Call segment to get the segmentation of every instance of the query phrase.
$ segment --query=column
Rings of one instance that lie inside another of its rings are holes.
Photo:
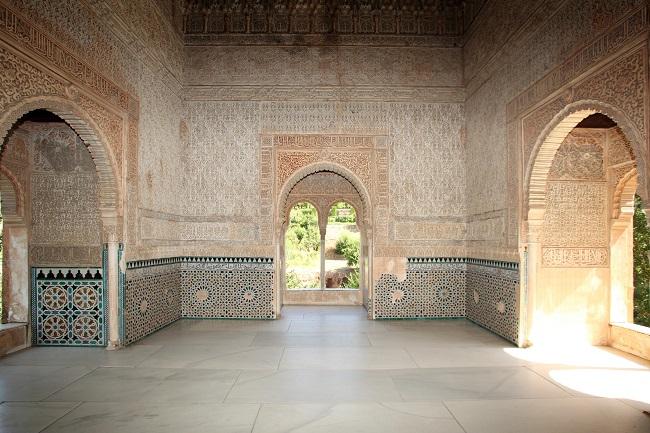
[[[530,346],[533,342],[531,341],[534,329],[534,321],[536,301],[536,290],[538,271],[542,258],[540,238],[543,219],[528,221],[528,236],[526,249],[527,253],[527,262],[525,263],[527,275],[525,282],[525,287],[520,297],[522,304],[520,310],[522,312],[521,323],[522,330],[520,332],[519,345],[525,347]]]
[[[120,320],[121,322],[119,303],[119,269],[118,256],[119,242],[112,240],[106,243],[107,254],[106,265],[106,279],[107,286],[106,291],[108,299],[108,341],[107,350],[113,350],[117,349],[121,346],[120,331]]]
[[[325,230],[321,230],[320,233],[320,286],[321,290],[325,290],[326,286],[326,281],[325,274],[326,276],[325,255]]]
[[[28,236],[27,227],[22,224],[15,225],[5,220],[4,224],[3,253],[2,273],[3,285],[2,295],[3,301],[3,321],[28,323],[30,314],[29,310],[30,300],[30,276],[28,254]]]

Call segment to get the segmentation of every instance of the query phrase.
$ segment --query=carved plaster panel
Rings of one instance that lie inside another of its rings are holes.
[[[602,181],[605,177],[603,147],[606,141],[606,130],[589,130],[575,128],[567,137],[556,153],[549,174],[549,180],[581,180]]]

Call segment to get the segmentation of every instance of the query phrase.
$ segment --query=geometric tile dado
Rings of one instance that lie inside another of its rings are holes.
[[[435,258],[408,258],[406,277],[404,281],[399,281],[396,275],[383,274],[374,290],[374,314],[377,319],[445,318],[465,317],[516,344],[518,337],[519,325],[517,300],[519,284],[519,267],[517,263],[466,258],[433,257]]]
[[[273,258],[193,257],[173,257],[159,259],[128,262],[124,292],[124,312],[125,344],[130,344],[182,317],[207,318],[273,319],[276,315],[274,304],[273,279]]]
[[[89,346],[106,346],[106,329],[105,294],[102,268],[32,268],[32,315],[33,345]]]

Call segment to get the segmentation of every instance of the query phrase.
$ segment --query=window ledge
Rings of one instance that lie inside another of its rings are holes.
[[[650,336],[650,327],[643,326],[631,323],[623,322],[619,322],[621,323],[610,323],[610,326],[615,327],[621,328],[629,330]]]
[[[3,331],[15,328],[24,327],[28,326],[27,325],[27,323],[17,322],[13,322],[15,323],[8,323],[0,324],[0,331]]]

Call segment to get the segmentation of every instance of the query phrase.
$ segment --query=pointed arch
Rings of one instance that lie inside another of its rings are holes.
[[[7,168],[1,165],[0,166],[0,195],[2,198],[1,209],[2,217],[6,222],[17,221],[24,222],[24,191],[22,186],[13,173]]]
[[[49,111],[64,120],[75,132],[81,138],[88,149],[94,162],[98,176],[99,202],[99,207],[102,220],[114,219],[122,213],[120,196],[119,179],[114,158],[106,144],[108,142],[103,135],[99,127],[82,108],[72,101],[58,97],[47,96],[27,98],[13,105],[0,116],[0,145],[4,146],[7,138],[11,130],[24,115],[32,111],[40,109]]]
[[[585,100],[569,104],[553,118],[540,135],[533,149],[528,164],[525,168],[524,183],[523,218],[527,220],[539,220],[543,219],[546,203],[546,194],[549,172],[554,158],[557,151],[570,132],[583,120],[590,115],[598,113],[604,114],[616,122],[631,143],[638,169],[639,187],[638,193],[643,197],[647,198],[645,164],[645,141],[642,136],[625,114],[614,106],[594,100]]]
[[[358,193],[361,199],[364,221],[364,225],[368,225],[372,221],[371,208],[372,210],[370,195],[367,188],[355,174],[346,168],[337,164],[330,162],[318,162],[299,169],[293,175],[289,177],[280,190],[277,209],[278,209],[278,220],[281,227],[287,217],[286,211],[288,198],[291,191],[300,181],[310,175],[320,172],[333,172],[343,177],[351,183]]]

